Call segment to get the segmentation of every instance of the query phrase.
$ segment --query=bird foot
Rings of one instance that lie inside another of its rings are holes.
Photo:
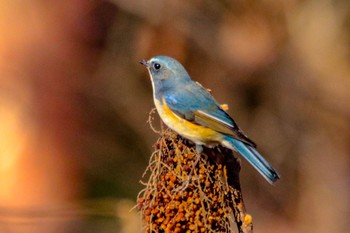
[[[186,190],[189,185],[191,182],[193,178],[192,177],[194,173],[194,171],[200,159],[200,151],[198,154],[198,150],[203,150],[203,147],[201,146],[196,146],[196,149],[197,153],[195,162],[193,164],[188,176],[187,180],[185,181],[184,182],[182,186],[175,190],[175,192],[179,192],[180,191],[181,193]]]

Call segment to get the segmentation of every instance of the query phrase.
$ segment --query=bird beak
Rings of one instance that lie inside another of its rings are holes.
[[[144,60],[140,60],[139,63],[147,67],[148,69],[150,67],[150,63],[147,61],[143,59]]]

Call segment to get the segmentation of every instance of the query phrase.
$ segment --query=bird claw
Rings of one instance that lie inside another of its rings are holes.
[[[201,145],[196,144],[195,148],[198,155],[200,155],[203,151],[203,146]]]
[[[189,175],[188,179],[184,182],[182,186],[175,190],[176,192],[180,192],[182,194],[187,188],[192,180],[192,175]]]
[[[194,180],[199,180],[199,178],[193,178],[191,173],[188,177],[189,178],[185,181],[184,182],[182,186],[176,189],[175,188],[175,192],[181,192],[181,194],[187,189],[190,183]]]
[[[182,195],[183,190],[184,191],[185,191],[191,182],[193,178],[192,177],[195,169],[200,159],[200,154],[203,150],[203,147],[199,145],[196,145],[197,157],[188,176],[188,179],[185,181],[184,182],[182,186],[176,189],[175,188],[175,192],[179,192],[180,191]],[[195,178],[198,179],[200,178]]]

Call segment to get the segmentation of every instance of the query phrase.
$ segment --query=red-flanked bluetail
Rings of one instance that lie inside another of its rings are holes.
[[[266,180],[272,183],[279,179],[279,175],[271,165],[260,155],[256,149],[256,144],[246,136],[230,116],[225,112],[208,91],[195,81],[193,81],[183,66],[176,60],[170,57],[164,56],[156,56],[147,61],[143,60],[139,62],[146,66],[149,72],[152,81],[154,102],[157,110],[161,118],[167,126],[182,136],[192,141],[198,146],[203,146],[212,147],[219,144],[225,147],[238,152],[252,165],[261,173]]]

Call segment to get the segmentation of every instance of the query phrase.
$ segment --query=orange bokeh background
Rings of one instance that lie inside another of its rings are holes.
[[[253,216],[256,232],[338,232],[347,232],[350,209],[349,201],[350,191],[349,178],[350,128],[349,3],[345,1],[330,2],[326,1],[165,1],[154,0],[138,1],[112,0],[35,1],[27,2],[16,1],[0,1],[0,232],[89,232],[141,232],[136,210],[129,211],[135,203],[137,193],[142,187],[139,182],[157,136],[152,131],[147,123],[148,114],[153,107],[150,81],[147,72],[137,61],[161,54],[173,56],[182,62],[194,79],[210,89],[219,102],[228,104],[230,113],[242,128],[258,145],[259,149],[281,174],[282,179],[275,186],[269,186],[246,162],[242,162],[241,182],[248,212]]]

